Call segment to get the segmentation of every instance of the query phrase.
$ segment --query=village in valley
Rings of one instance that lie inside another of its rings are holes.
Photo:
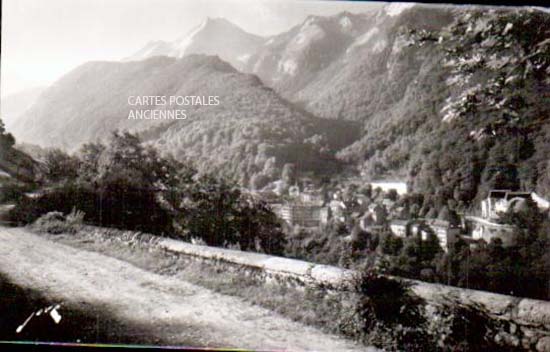
[[[550,351],[550,9],[546,8],[355,1],[233,0],[172,1],[122,0],[109,2],[52,0],[5,0],[2,9],[10,21],[1,29],[4,33],[0,133],[0,347],[7,343],[121,344],[213,349],[370,352],[387,351]]]
[[[304,178],[289,186],[285,180],[278,180],[261,190],[251,191],[253,196],[263,200],[270,205],[275,214],[282,220],[288,231],[312,230],[321,231],[330,225],[340,225],[348,229],[349,234],[343,238],[350,242],[367,240],[359,236],[367,237],[373,235],[389,234],[403,239],[418,235],[422,241],[427,241],[429,233],[435,235],[442,250],[446,252],[460,238],[472,248],[496,241],[504,247],[516,245],[515,236],[516,224],[508,223],[502,218],[505,213],[530,212],[535,205],[541,212],[546,212],[550,207],[550,202],[533,192],[505,190],[491,190],[486,198],[481,200],[473,210],[465,209],[459,204],[451,202],[439,208],[422,208],[422,195],[411,193],[406,182],[396,181],[381,181],[365,182],[363,187],[357,179],[344,186],[340,185],[316,187],[310,178]]]

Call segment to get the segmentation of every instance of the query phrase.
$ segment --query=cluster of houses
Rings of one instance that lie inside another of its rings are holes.
[[[525,210],[529,200],[533,201],[541,210],[545,210],[550,207],[550,203],[533,192],[521,192],[506,190],[492,190],[487,198],[481,202],[481,216],[466,216],[465,221],[471,235],[474,240],[482,240],[488,243],[494,238],[498,238],[502,241],[503,245],[514,245],[514,237],[515,227],[510,224],[504,224],[499,221],[500,215],[510,210],[517,212]]]
[[[515,234],[517,229],[515,225],[503,223],[500,216],[509,211],[518,212],[527,210],[527,202],[531,200],[542,210],[550,209],[550,203],[533,192],[520,192],[508,190],[491,190],[487,198],[481,201],[481,215],[467,215],[463,214],[453,217],[442,219],[427,219],[393,220],[390,223],[391,232],[400,237],[406,237],[419,232],[424,240],[430,231],[436,235],[442,248],[447,251],[450,245],[460,238],[471,245],[475,246],[481,243],[489,243],[495,239],[499,239],[503,246],[511,246],[515,244]]]
[[[550,203],[534,193],[505,190],[493,190],[481,203],[481,214],[475,215],[458,214],[451,212],[446,216],[440,216],[436,219],[428,218],[410,218],[409,214],[404,214],[395,201],[386,197],[373,201],[360,193],[352,195],[353,201],[340,190],[316,189],[310,186],[303,187],[293,186],[278,192],[269,190],[260,195],[262,199],[268,201],[276,214],[290,226],[306,228],[321,228],[330,221],[345,223],[351,220],[367,233],[380,233],[389,231],[396,236],[403,238],[419,234],[424,241],[431,233],[436,235],[442,248],[447,251],[449,246],[459,238],[475,246],[483,240],[486,244],[498,237],[504,246],[514,245],[515,225],[501,223],[500,215],[510,210],[519,211],[525,208],[528,199],[534,201],[540,209],[550,209]],[[400,195],[406,193],[406,187],[398,183],[391,184],[375,185],[386,192],[392,187]]]
[[[298,226],[304,228],[321,228],[330,221],[345,223],[351,218],[360,223],[365,221],[372,213],[381,229],[382,223],[387,223],[387,215],[383,215],[387,209],[392,208],[395,202],[389,199],[382,199],[379,204],[373,202],[363,194],[357,193],[350,195],[341,189],[316,189],[310,184],[300,187],[296,185],[284,188],[275,182],[273,187],[256,192],[257,196],[270,204],[273,211],[290,226]],[[376,187],[382,192],[389,191],[388,185],[376,183]],[[398,194],[407,193],[400,183]]]

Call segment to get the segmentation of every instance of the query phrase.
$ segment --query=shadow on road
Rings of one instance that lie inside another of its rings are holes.
[[[154,345],[165,344],[166,342],[150,333],[152,327],[140,326],[118,321],[105,308],[93,306],[84,302],[77,308],[66,304],[49,300],[38,292],[13,285],[7,278],[0,274],[0,341],[44,341],[94,343],[125,344],[141,344]],[[56,309],[61,319],[56,323],[51,314],[51,308],[60,303],[60,307]],[[15,331],[19,328],[20,332]],[[41,310],[40,314],[36,314]]]

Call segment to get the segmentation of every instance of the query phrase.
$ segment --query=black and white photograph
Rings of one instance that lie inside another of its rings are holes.
[[[533,5],[307,0],[2,0],[0,87],[0,351],[31,348],[150,348],[215,351],[363,352],[550,351],[550,8]]]

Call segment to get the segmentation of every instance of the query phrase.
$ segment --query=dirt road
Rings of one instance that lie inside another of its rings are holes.
[[[172,277],[163,276],[140,269],[128,263],[94,252],[85,251],[47,240],[24,229],[0,227],[0,272],[16,285],[37,290],[53,300],[65,302],[74,305],[91,305],[104,307],[117,318],[138,325],[149,325],[153,333],[174,344],[195,341],[195,346],[224,347],[237,347],[251,349],[303,351],[370,351],[370,349],[289,320],[268,310],[248,304],[239,298],[223,295]]]

